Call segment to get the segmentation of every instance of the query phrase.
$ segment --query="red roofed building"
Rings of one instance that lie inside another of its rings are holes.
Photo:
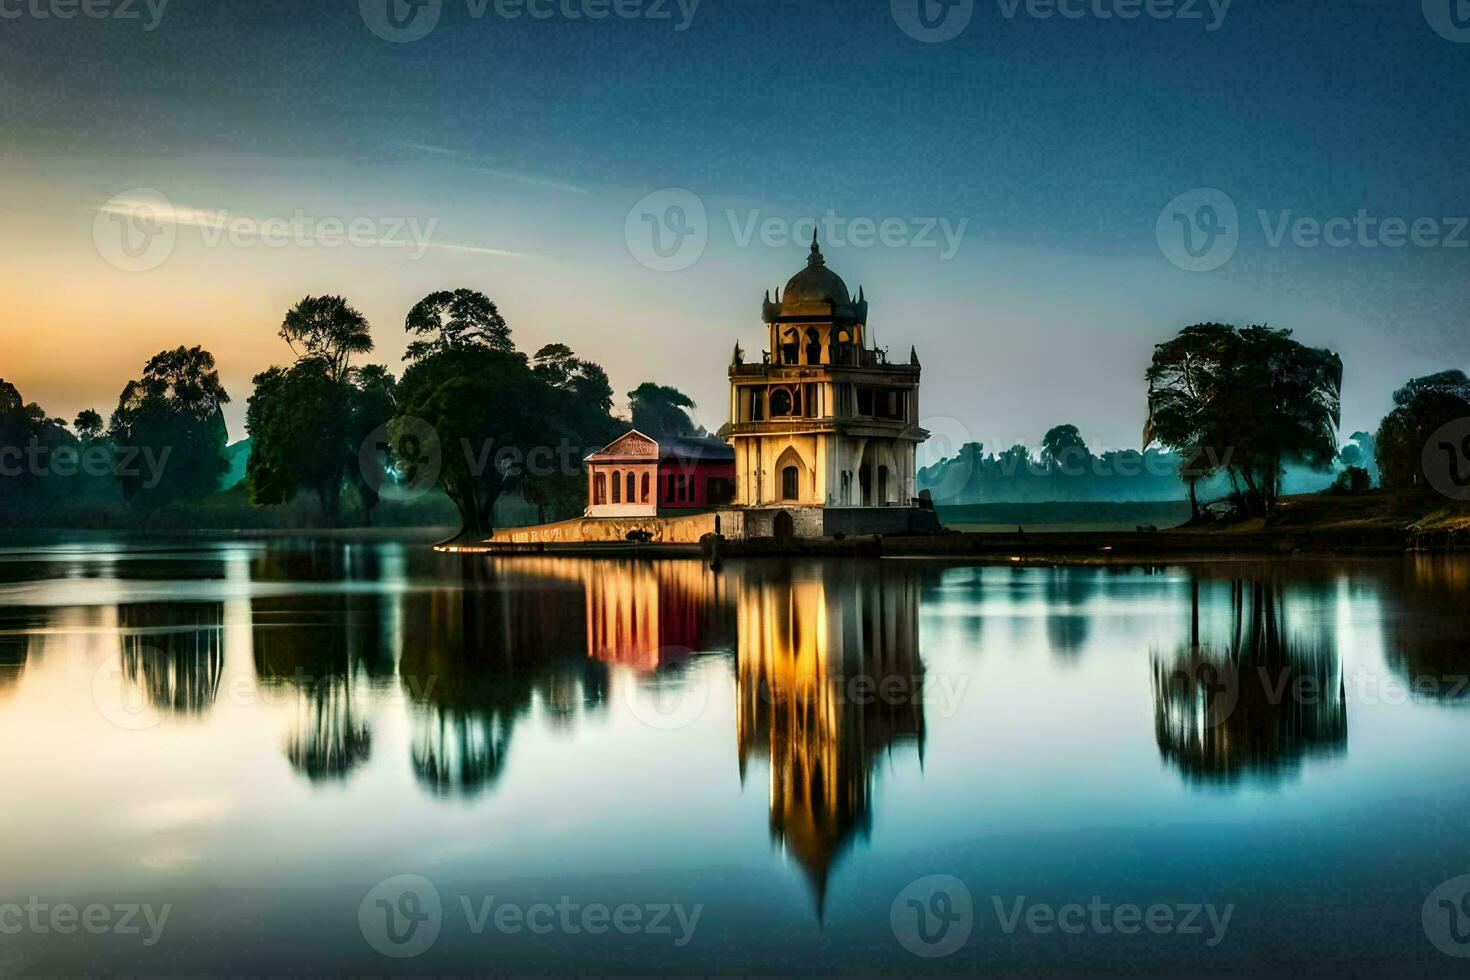
[[[720,440],[687,438],[653,439],[634,429],[587,457],[589,517],[653,516],[728,505],[734,496],[735,474],[733,450]]]

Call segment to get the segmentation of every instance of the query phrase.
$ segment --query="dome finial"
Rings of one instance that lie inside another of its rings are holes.
[[[812,240],[808,262],[808,266],[819,265],[824,265],[824,259],[820,251],[818,243],[818,231],[816,225],[814,224]]]

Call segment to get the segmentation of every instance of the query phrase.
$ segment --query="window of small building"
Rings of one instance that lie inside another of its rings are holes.
[[[650,474],[645,471],[642,476],[641,483],[641,490],[640,501],[645,503],[649,502],[650,494]]]
[[[712,505],[728,504],[734,499],[735,491],[734,481],[727,478],[711,477],[706,481],[707,502]]]
[[[621,472],[614,470],[611,477],[612,495],[612,503],[621,503]]]
[[[607,483],[605,474],[599,473],[594,476],[594,504],[599,505],[605,504],[607,499]]]
[[[765,416],[764,410],[765,394],[764,390],[753,390],[751,393],[751,408],[750,421],[763,421]]]
[[[636,490],[636,474],[630,471],[626,475],[626,501],[633,504],[637,501]]]
[[[857,416],[873,417],[874,412],[874,389],[860,386],[856,390],[857,404]]]
[[[797,500],[799,493],[799,469],[794,465],[788,465],[781,470],[781,495],[783,500]]]

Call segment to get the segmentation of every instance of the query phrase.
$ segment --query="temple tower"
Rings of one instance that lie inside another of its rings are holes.
[[[915,449],[928,435],[918,424],[919,363],[912,349],[909,364],[889,363],[886,351],[870,347],[867,328],[868,304],[861,290],[854,300],[840,276],[827,267],[814,233],[807,264],[772,299],[768,293],[762,307],[768,342],[758,363],[746,363],[738,343],[730,367],[730,423],[720,431],[735,451],[736,505],[749,508],[819,509],[807,526],[862,531],[861,515],[853,513],[834,523],[830,516],[835,509],[908,508],[915,506]]]

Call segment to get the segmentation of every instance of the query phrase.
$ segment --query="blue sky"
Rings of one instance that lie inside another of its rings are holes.
[[[1466,161],[1470,156],[1470,11],[1441,3],[1068,0],[925,7],[931,24],[969,12],[963,31],[931,43],[905,33],[918,1],[830,3],[621,0],[621,17],[597,0],[561,0],[513,19],[517,5],[443,0],[431,30],[412,41],[388,42],[369,27],[385,1],[129,4],[139,17],[37,17],[65,0],[0,0],[1,203],[9,225],[3,312],[16,323],[0,346],[0,373],[56,414],[111,407],[124,381],[160,347],[202,341],[219,356],[238,428],[251,375],[288,354],[273,335],[284,309],[306,292],[343,292],[371,318],[381,357],[396,366],[407,307],[431,289],[470,285],[498,300],[524,348],[559,339],[606,366],[620,392],[652,379],[688,390],[711,428],[724,420],[724,368],[734,341],[760,349],[759,299],[803,264],[802,218],[829,215],[828,263],[869,296],[875,337],[898,354],[915,345],[926,368],[921,411],[952,439],[1034,443],[1051,423],[1074,421],[1097,447],[1135,446],[1143,412],[1141,375],[1153,345],[1192,321],[1270,322],[1344,355],[1345,432],[1376,425],[1393,387],[1409,376],[1470,361]],[[97,220],[144,189],[164,195],[175,240],[163,262],[139,272],[117,267]],[[698,257],[665,272],[648,267],[640,207],[662,222],[687,191],[704,211]],[[1228,243],[1193,272],[1167,235],[1222,197],[1234,211]],[[321,247],[323,216],[371,224],[356,247]],[[249,229],[300,214],[306,230],[268,248]],[[886,242],[848,241],[852,221],[890,228]],[[244,218],[244,233],[209,237],[210,224]]]

